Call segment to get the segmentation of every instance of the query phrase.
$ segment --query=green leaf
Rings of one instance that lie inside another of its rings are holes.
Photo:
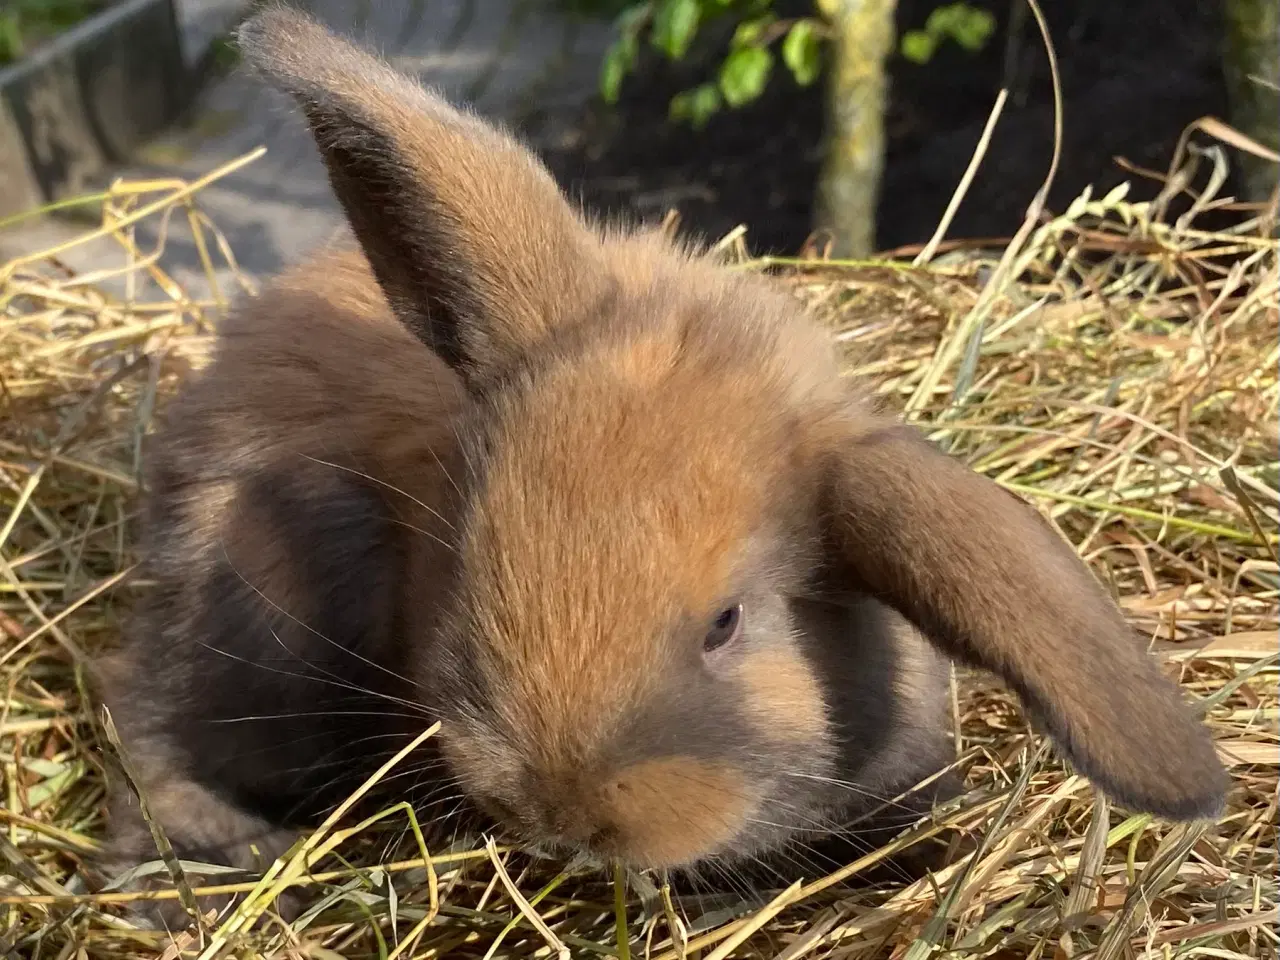
[[[4,12],[0,14],[0,66],[20,58],[23,52],[23,43],[20,23],[16,13]]]
[[[612,43],[602,61],[599,85],[601,95],[607,104],[616,104],[619,97],[622,83],[634,64],[636,55],[636,42],[634,36],[624,36]]]
[[[666,53],[670,60],[681,60],[687,52],[697,31],[701,15],[701,8],[699,0],[663,0],[654,17],[652,40],[654,46]]]
[[[765,88],[773,63],[773,54],[766,48],[752,46],[733,51],[722,65],[719,74],[719,86],[725,101],[731,107],[739,107],[758,98]]]
[[[772,25],[778,19],[772,14],[768,14],[762,17],[743,21],[737,27],[731,42],[731,49],[737,49],[742,47],[756,45],[765,29]]]
[[[952,31],[952,38],[970,53],[976,53],[982,49],[995,30],[995,18],[987,11],[971,7],[963,19],[958,21]]]
[[[801,19],[791,27],[782,45],[781,51],[783,60],[790,70],[798,84],[803,87],[811,85],[821,73],[821,37],[814,19]]]
[[[614,22],[614,28],[621,36],[636,36],[652,12],[652,3],[644,2],[631,5],[618,14]]]
[[[971,53],[976,52],[982,48],[995,30],[995,19],[988,11],[972,6],[964,2],[957,2],[938,7],[932,11],[926,22],[925,31],[937,42],[948,37]]]
[[[955,21],[957,13],[957,4],[947,4],[934,8],[926,20],[925,31],[936,38],[944,37],[949,34]]]
[[[930,34],[924,31],[912,30],[903,35],[900,42],[901,54],[908,60],[917,64],[926,64],[932,57],[937,45],[937,40]]]
[[[67,764],[61,764],[62,769],[54,775],[48,776],[26,790],[26,801],[28,806],[34,809],[55,798],[84,774],[86,767],[83,761],[77,761]]]
[[[674,121],[687,121],[696,130],[702,130],[713,115],[721,109],[723,101],[719,90],[714,83],[706,83],[682,92],[673,97],[669,106],[669,116]]]

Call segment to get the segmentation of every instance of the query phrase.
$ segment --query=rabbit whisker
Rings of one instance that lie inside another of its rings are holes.
[[[225,541],[221,541],[224,558],[235,575],[266,604],[322,641],[364,663],[377,669],[399,681],[406,683],[413,687],[419,686],[415,681],[396,672],[379,663],[356,652],[331,639],[277,604],[240,572],[231,559],[225,545]],[[293,654],[280,640],[273,628],[271,633],[286,651]],[[315,664],[307,664],[317,669],[323,670]]]
[[[271,667],[260,661],[254,661],[231,653],[199,640],[194,640],[196,644],[214,653],[259,669],[295,679],[318,682],[391,702],[419,711],[417,715],[433,720],[437,719],[425,707],[408,700],[333,679],[330,673],[323,677],[309,676],[299,673]],[[292,654],[288,647],[283,644],[273,629],[272,634],[283,649]],[[321,668],[293,655],[301,662],[316,669]]]
[[[916,812],[916,808],[893,797],[884,796],[853,782],[816,774],[785,772],[781,775],[795,779],[809,780],[840,788],[857,794],[882,805],[895,807],[907,812]]]
[[[352,474],[400,495],[433,516],[452,530],[453,526],[445,517],[422,501],[396,486],[365,472],[340,464],[313,457],[300,452],[301,457],[314,463]]]
[[[456,549],[453,544],[449,543],[436,535],[419,527],[394,517],[384,517],[383,520],[387,523],[402,527],[410,531],[433,541],[451,552],[456,554]]]
[[[260,715],[250,715],[227,718],[212,719],[206,722],[221,724],[271,720],[292,719],[308,717],[373,716],[390,718],[421,719],[421,714],[416,714],[370,710],[360,711],[323,710],[315,711]]]

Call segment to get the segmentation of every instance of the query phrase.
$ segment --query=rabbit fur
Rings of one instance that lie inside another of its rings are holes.
[[[534,156],[507,133],[446,102],[300,12],[269,5],[240,29],[243,58],[304,112],[355,240],[284,273],[222,324],[213,361],[174,400],[150,445],[145,552],[155,584],[121,648],[99,664],[99,685],[152,816],[182,858],[252,869],[278,855],[398,749],[437,720],[442,727],[383,787],[438,818],[465,808],[535,849],[620,858],[635,868],[672,869],[751,860],[829,835],[949,764],[947,658],[992,670],[1010,684],[1065,757],[1122,805],[1179,820],[1215,815],[1226,781],[1211,741],[1084,565],[1036,513],[884,413],[842,376],[830,336],[767,278],[729,270],[652,232],[598,228],[578,215]],[[112,786],[107,874],[157,856],[130,785]]]

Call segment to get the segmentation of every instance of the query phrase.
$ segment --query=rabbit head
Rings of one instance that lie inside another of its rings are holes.
[[[1071,763],[1124,805],[1177,819],[1214,815],[1222,800],[1225,776],[1210,741],[1077,556],[1028,507],[884,415],[842,377],[830,338],[767,279],[723,268],[652,233],[599,229],[570,207],[542,164],[509,134],[463,111],[297,12],[270,6],[241,28],[245,59],[298,102],[353,230],[398,320],[458,372],[469,398],[458,428],[466,466],[455,525],[458,578],[441,627],[419,639],[418,671],[442,715],[441,750],[474,801],[532,845],[570,848],[647,867],[674,867],[773,847],[830,815],[832,802],[815,784],[858,773],[861,758],[893,722],[925,708],[882,667],[885,653],[905,658],[899,630],[863,616],[815,637],[798,611],[809,600],[851,610],[869,602],[908,622],[942,653],[994,671],[1010,684]],[[882,720],[858,725],[842,714],[860,700]]]

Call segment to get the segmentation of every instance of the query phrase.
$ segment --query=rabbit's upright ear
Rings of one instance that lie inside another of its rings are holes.
[[[412,331],[473,382],[511,362],[558,323],[581,312],[599,292],[598,245],[540,162],[513,138],[475,116],[458,110],[369,52],[337,36],[305,14],[282,5],[270,5],[243,23],[237,37],[245,61],[299,103],[327,165],[330,181],[392,307]]]
[[[1226,776],[1206,729],[1198,722],[1083,563],[1027,505],[935,448],[914,429],[900,425],[869,426],[834,454],[830,525],[838,577],[899,610],[948,654],[998,673],[1011,685],[1073,764],[1118,802],[1132,809],[1178,820],[1217,816],[1225,799]]]

